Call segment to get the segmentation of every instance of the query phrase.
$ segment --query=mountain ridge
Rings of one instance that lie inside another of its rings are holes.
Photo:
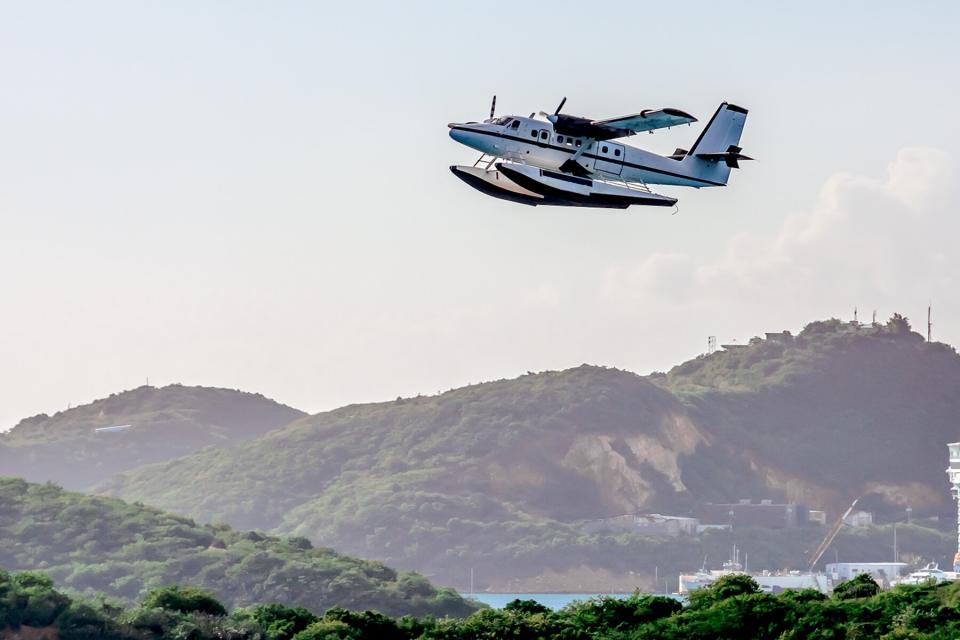
[[[307,414],[257,394],[228,389],[174,384],[163,387],[143,386],[49,415],[41,414],[22,420],[9,430],[0,434],[0,469],[3,473],[39,482],[52,481],[74,489],[83,489],[121,471],[188,454],[208,446],[228,446],[263,434]]]
[[[897,315],[888,324],[867,327],[833,320],[812,322],[796,336],[782,332],[678,365],[669,372],[647,376],[590,365],[464,387],[434,396],[352,406],[311,416],[228,450],[209,450],[124,474],[100,484],[98,490],[188,513],[192,516],[306,536],[319,543],[452,579],[461,563],[478,558],[502,572],[567,571],[581,560],[589,567],[593,551],[578,522],[626,513],[655,512],[689,516],[701,504],[752,499],[796,500],[837,515],[857,496],[867,493],[862,504],[888,520],[909,504],[916,514],[950,513],[951,504],[941,476],[945,442],[958,439],[954,416],[959,415],[960,358],[949,345],[927,343]]]

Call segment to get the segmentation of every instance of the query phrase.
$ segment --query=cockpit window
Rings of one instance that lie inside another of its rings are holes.
[[[520,125],[520,121],[518,120],[514,120],[511,125],[511,128],[514,129],[518,129]]]
[[[498,118],[494,121],[494,124],[506,126],[513,121],[513,118],[506,116]]]

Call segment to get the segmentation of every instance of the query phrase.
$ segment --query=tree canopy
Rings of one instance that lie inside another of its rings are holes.
[[[952,640],[960,635],[960,611],[957,607],[960,583],[902,587],[852,598],[849,590],[831,599],[808,592],[761,593],[748,577],[720,581],[706,588],[695,606],[684,607],[674,598],[637,594],[624,599],[602,597],[576,602],[556,612],[526,601],[515,601],[502,610],[483,609],[463,618],[393,617],[370,611],[350,611],[337,607],[315,612],[273,604],[229,611],[210,594],[186,587],[158,590],[125,609],[102,600],[83,601],[58,592],[50,580],[35,573],[11,574],[0,570],[0,634],[31,628],[31,637],[50,631],[63,640],[146,640],[180,638],[195,640],[604,640],[715,640],[723,638],[748,638],[752,640],[794,640],[854,638],[933,640]],[[867,580],[855,580],[858,586],[868,585]]]

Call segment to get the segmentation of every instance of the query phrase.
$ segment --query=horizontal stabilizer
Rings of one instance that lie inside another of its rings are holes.
[[[710,161],[724,161],[729,168],[739,168],[739,160],[752,160],[754,159],[741,153],[742,149],[735,145],[730,145],[726,152],[716,153],[699,153],[694,155],[698,158]]]

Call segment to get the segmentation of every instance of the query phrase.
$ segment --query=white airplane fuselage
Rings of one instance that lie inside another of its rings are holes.
[[[702,162],[696,169],[685,158],[677,159],[663,156],[613,141],[597,141],[557,134],[551,122],[516,116],[506,116],[482,123],[449,123],[451,139],[485,154],[544,169],[557,171],[586,145],[576,160],[588,173],[599,179],[622,180],[628,182],[692,187],[725,186],[730,169],[723,163],[713,163],[705,170]]]

